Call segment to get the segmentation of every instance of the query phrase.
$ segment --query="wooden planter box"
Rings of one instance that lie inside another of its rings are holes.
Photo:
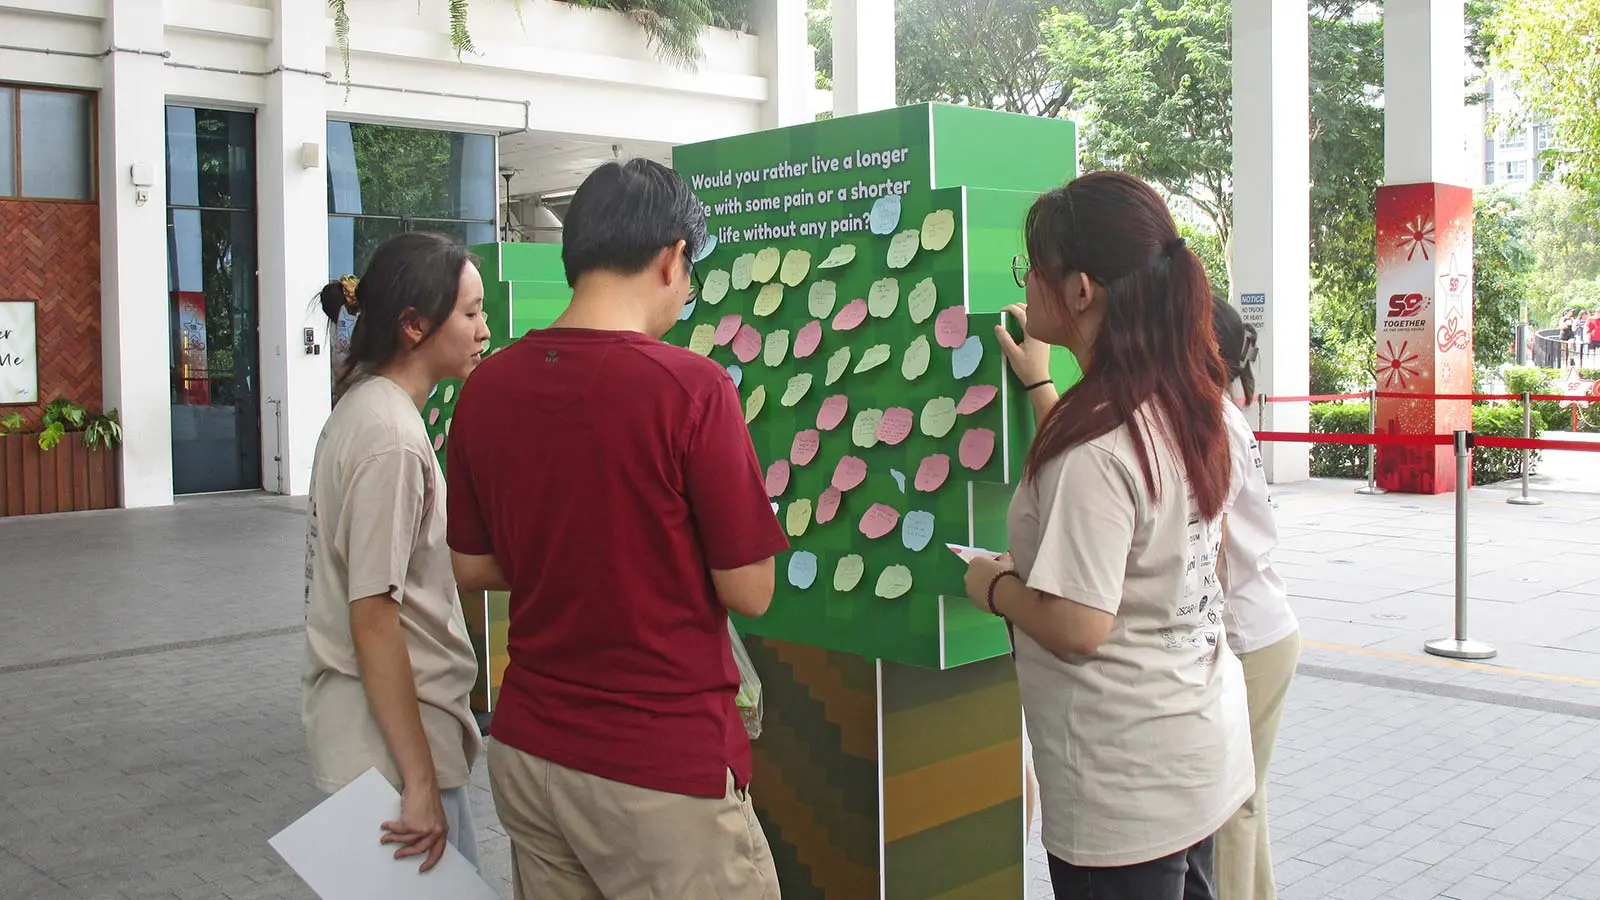
[[[81,434],[66,434],[54,449],[45,452],[39,448],[37,434],[0,436],[0,517],[114,508],[119,502],[118,452],[114,449],[89,449],[82,444]]]

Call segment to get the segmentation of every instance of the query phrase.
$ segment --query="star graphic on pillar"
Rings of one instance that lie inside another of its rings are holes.
[[[1416,253],[1420,251],[1424,260],[1430,259],[1430,249],[1435,243],[1435,228],[1432,219],[1419,214],[1413,221],[1402,226],[1401,235],[1397,243],[1398,248],[1407,251],[1406,261],[1412,261]]]
[[[1462,312],[1463,299],[1470,282],[1470,274],[1462,270],[1456,255],[1452,254],[1444,273],[1438,279],[1442,295],[1447,299],[1444,310],[1445,317],[1455,316],[1459,318]]]
[[[1402,391],[1408,387],[1407,378],[1418,377],[1421,373],[1410,365],[1420,357],[1414,352],[1408,353],[1408,342],[1403,340],[1398,352],[1394,347],[1392,341],[1385,341],[1386,351],[1380,350],[1377,354],[1378,365],[1375,374],[1377,378],[1383,380],[1385,388],[1394,388],[1397,384]]]

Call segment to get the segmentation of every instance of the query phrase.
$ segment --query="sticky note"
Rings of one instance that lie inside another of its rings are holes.
[[[440,433],[435,435],[432,445],[435,452],[441,451],[445,437],[443,433]]]
[[[797,538],[803,536],[811,523],[813,508],[811,499],[803,498],[791,503],[786,513],[785,521],[787,535]]]
[[[791,443],[790,460],[794,466],[804,467],[814,460],[820,448],[820,432],[814,429],[808,429],[798,432]]]
[[[751,362],[761,353],[762,341],[760,333],[750,325],[746,324],[740,327],[732,341],[732,351],[739,362],[747,364]]]
[[[899,513],[891,507],[880,503],[875,503],[864,514],[859,525],[860,532],[871,539],[879,539],[891,532],[899,522]]]
[[[918,335],[908,346],[903,356],[902,363],[902,375],[906,380],[911,381],[921,377],[929,368],[931,356],[931,345],[925,335]]]
[[[948,397],[936,397],[927,401],[923,408],[921,418],[921,430],[924,435],[935,438],[942,438],[953,429],[956,419],[956,403]]]
[[[952,369],[954,377],[960,379],[970,377],[977,369],[982,360],[983,348],[978,335],[971,335],[957,348],[952,352]]]
[[[832,431],[841,423],[848,410],[848,399],[843,393],[829,397],[824,400],[818,412],[817,425],[821,431]]]
[[[913,583],[912,574],[909,568],[903,565],[892,565],[885,568],[880,575],[876,583],[875,592],[877,596],[883,599],[896,599],[908,593]]]
[[[751,310],[755,315],[765,317],[774,313],[781,305],[783,298],[783,284],[773,282],[764,285],[759,292]]]
[[[897,407],[885,410],[882,414],[877,429],[877,437],[882,442],[891,445],[898,445],[906,440],[912,430],[914,419],[912,411],[906,408]]]
[[[717,247],[719,242],[716,234],[708,234],[706,239],[693,257],[693,262],[698,263],[709,257],[709,256]]]
[[[728,373],[736,388],[742,386],[742,367],[731,363],[727,368]]]
[[[915,258],[919,244],[919,232],[913,229],[897,233],[891,241],[886,260],[888,267],[892,269],[903,269]]]
[[[451,425],[453,421],[453,417],[451,418],[447,418],[444,423],[444,433],[447,437],[449,434],[451,429]]]
[[[935,321],[935,336],[939,346],[951,349],[960,348],[968,336],[968,319],[966,309],[960,306],[952,306],[940,311]]]
[[[825,385],[832,385],[842,376],[849,365],[851,358],[851,349],[847,346],[841,348],[830,356],[825,375]]]
[[[904,493],[906,488],[906,477],[903,472],[892,468],[889,470],[891,476],[896,483],[897,487],[900,492]]]
[[[814,553],[807,551],[796,551],[791,555],[787,569],[787,576],[790,583],[793,587],[803,590],[809,589],[815,582],[818,572],[818,560]]]
[[[967,431],[962,437],[958,451],[961,464],[968,469],[975,470],[982,469],[991,458],[995,444],[995,433],[989,428],[975,428]]]
[[[823,261],[818,265],[817,269],[829,269],[843,266],[851,262],[855,259],[857,251],[855,244],[843,244],[834,248]]]
[[[952,210],[942,209],[930,213],[924,218],[921,231],[921,242],[923,249],[936,252],[946,248],[954,234],[954,216]]]
[[[706,276],[700,296],[710,305],[718,305],[726,296],[730,287],[730,280],[729,273],[725,270],[718,269],[712,271]]]
[[[732,266],[731,281],[732,288],[736,290],[745,290],[751,285],[753,278],[753,268],[756,255],[747,253],[736,258]]]
[[[791,249],[783,258],[779,278],[782,283],[790,287],[796,287],[804,281],[810,270],[811,264],[811,256],[808,251],[797,249]]]
[[[908,312],[913,324],[923,324],[932,314],[937,302],[937,290],[932,277],[921,279],[912,289],[907,298]]]
[[[815,516],[816,523],[820,525],[830,522],[837,514],[842,498],[842,494],[837,488],[830,486],[823,491],[818,500]]]
[[[732,341],[742,324],[742,317],[737,314],[731,314],[723,317],[716,326],[713,339],[713,343],[717,346],[726,346]]]
[[[716,331],[716,327],[709,323],[701,323],[694,328],[688,343],[688,349],[702,356],[709,356],[713,348]]]
[[[790,462],[785,459],[779,459],[772,463],[768,468],[765,475],[765,485],[769,498],[775,498],[781,496],[789,484],[791,473]]]
[[[944,454],[933,454],[923,459],[919,465],[913,484],[916,490],[924,492],[933,492],[943,485],[947,479],[950,471],[950,458]]]
[[[880,410],[868,408],[860,411],[855,418],[852,431],[852,440],[855,445],[864,449],[874,447],[879,441],[877,430],[884,413]]]
[[[764,284],[770,282],[777,273],[781,262],[781,253],[776,247],[768,247],[761,250],[755,255],[751,272],[752,281]]]
[[[812,355],[820,345],[822,334],[822,327],[819,321],[811,321],[802,327],[796,335],[792,351],[795,358],[806,358]]]
[[[831,486],[843,493],[860,486],[865,477],[867,468],[865,462],[859,458],[851,456],[843,456],[837,463],[831,481]]]
[[[746,399],[745,406],[745,419],[748,424],[754,420],[764,406],[766,394],[764,385],[758,385]]]
[[[439,385],[435,384],[433,388],[430,391],[428,399],[431,400],[438,394],[439,389]]]
[[[856,374],[862,373],[878,367],[888,360],[892,354],[888,344],[878,344],[869,348],[863,353],[854,370]]]
[[[808,302],[808,311],[813,318],[824,319],[832,314],[837,300],[837,284],[832,281],[822,280],[814,283],[809,287]]]
[[[836,565],[833,581],[834,591],[845,592],[852,591],[859,585],[864,573],[864,562],[861,556],[856,554],[850,554],[840,558]]]
[[[868,314],[868,303],[862,299],[855,299],[846,305],[835,317],[832,323],[833,331],[847,331],[852,330],[864,322]]]
[[[440,409],[436,407],[429,411],[428,420],[428,424],[432,426],[437,424],[440,414]]]
[[[693,315],[696,309],[698,301],[691,299],[688,303],[684,304],[679,314],[678,319],[680,322],[689,320]]]
[[[919,510],[907,512],[901,523],[901,534],[903,546],[912,551],[922,551],[931,541],[933,536],[935,520],[930,512]]]
[[[785,328],[769,333],[765,339],[762,358],[764,363],[770,367],[775,367],[781,364],[787,356],[789,346],[790,334]]]
[[[787,408],[795,406],[808,393],[812,383],[813,376],[809,373],[800,373],[790,378],[785,391],[780,401],[781,405]]]
[[[885,278],[874,282],[869,291],[868,300],[868,309],[872,317],[881,319],[890,317],[897,307],[899,300],[899,284],[896,278]]]
[[[901,218],[901,197],[895,193],[875,200],[869,215],[869,226],[871,233],[879,235],[885,235],[893,233]]]
[[[957,405],[956,410],[960,415],[969,415],[979,411],[988,405],[997,396],[998,390],[994,385],[971,385]]]

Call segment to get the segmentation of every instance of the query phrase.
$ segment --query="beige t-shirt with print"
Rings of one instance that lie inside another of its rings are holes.
[[[1219,520],[1203,521],[1194,507],[1180,459],[1146,428],[1160,501],[1150,497],[1127,426],[1063,453],[1018,487],[1008,514],[1009,541],[1019,576],[1032,588],[1116,615],[1112,631],[1094,654],[1063,661],[1018,630],[1015,638],[1019,680],[1040,790],[1043,844],[1050,853],[1073,865],[1099,867],[1132,865],[1180,852],[1215,833],[1254,790],[1254,770],[1241,664],[1228,647],[1221,621],[1222,592],[1215,572],[1222,531]]]
[[[417,408],[406,391],[385,377],[370,377],[350,388],[333,410],[317,445],[307,513],[306,584],[306,653],[302,669],[303,716],[316,783],[325,791],[335,791],[374,766],[397,788],[402,786],[399,770],[370,709],[361,681],[350,627],[349,604],[367,596],[388,595],[396,599],[439,786],[444,790],[466,784],[483,743],[468,704],[478,669],[457,594],[445,533],[446,486]]]

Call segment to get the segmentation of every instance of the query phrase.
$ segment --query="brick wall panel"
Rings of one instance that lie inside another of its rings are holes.
[[[0,299],[37,299],[40,406],[4,408],[22,412],[31,427],[37,423],[44,404],[57,397],[65,397],[97,411],[102,403],[99,219],[98,204],[0,200]]]

